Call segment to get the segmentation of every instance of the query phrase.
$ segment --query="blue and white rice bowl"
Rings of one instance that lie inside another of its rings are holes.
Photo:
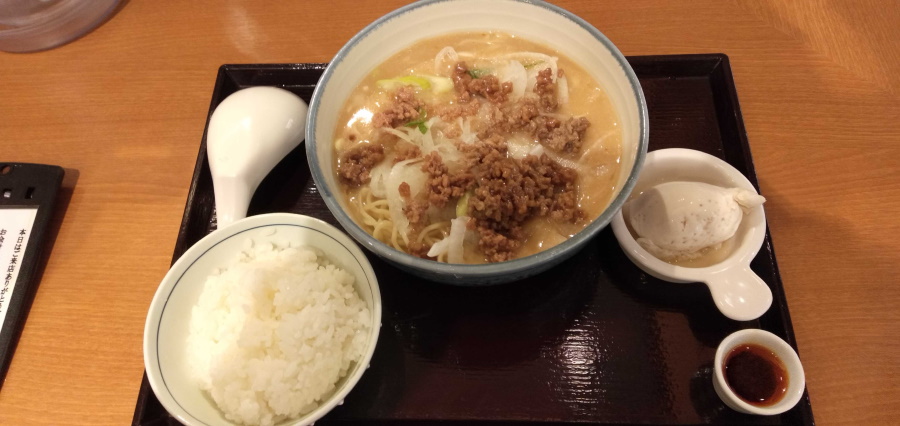
[[[361,356],[336,384],[334,390],[323,398],[315,409],[299,417],[282,421],[279,425],[301,426],[310,425],[341,403],[366,371],[373,355],[380,330],[382,306],[379,286],[374,272],[363,251],[348,237],[338,229],[318,219],[294,214],[275,213],[254,216],[237,221],[204,237],[184,253],[173,265],[159,286],[150,307],[145,325],[143,347],[144,363],[149,384],[163,407],[181,423],[194,426],[201,425],[218,426],[233,425],[217,406],[210,394],[202,389],[195,371],[191,371],[189,336],[193,310],[197,305],[209,276],[234,264],[239,255],[247,250],[248,243],[281,247],[308,247],[322,253],[329,262],[353,276],[356,293],[368,308],[369,326]]]

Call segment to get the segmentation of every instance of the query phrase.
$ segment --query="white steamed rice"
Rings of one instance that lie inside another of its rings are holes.
[[[334,391],[336,384],[362,356],[371,324],[369,309],[353,287],[354,277],[329,263],[325,257],[308,248],[285,248],[248,241],[244,251],[235,262],[207,279],[198,303],[193,310],[187,347],[190,368],[202,388],[207,391],[229,420],[240,423],[270,425],[288,418],[295,418],[313,410]]]

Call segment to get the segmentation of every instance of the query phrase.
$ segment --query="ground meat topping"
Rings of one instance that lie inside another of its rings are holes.
[[[435,108],[435,113],[443,120],[447,122],[451,122],[461,117],[465,117],[475,115],[478,111],[480,107],[479,102],[462,102],[446,105],[440,105]]]
[[[533,120],[532,133],[535,138],[545,147],[555,151],[570,153],[580,151],[586,130],[590,126],[590,122],[584,117],[570,118],[564,122],[552,117],[539,116]]]
[[[478,226],[476,229],[479,235],[478,245],[488,259],[495,262],[509,260],[513,259],[513,253],[515,253],[521,245],[520,239],[508,237],[500,233],[494,231],[488,227]]]
[[[582,148],[583,138],[590,123],[585,117],[571,118],[558,118],[559,114],[548,114],[542,115],[539,108],[539,100],[535,98],[523,98],[522,100],[499,107],[492,105],[488,106],[483,114],[486,120],[486,124],[482,130],[477,133],[478,138],[485,139],[497,136],[508,137],[511,132],[522,131],[530,135],[547,148],[559,152],[572,153],[577,152]]]
[[[524,128],[530,125],[535,118],[539,116],[540,112],[537,105],[538,101],[533,98],[523,98],[522,100],[513,104],[505,110],[506,119],[508,124],[515,128]]]
[[[466,163],[470,170],[484,164],[490,164],[506,157],[507,149],[507,144],[501,135],[494,135],[490,137],[473,144],[460,144],[457,148],[465,155]]]
[[[357,186],[368,183],[371,179],[370,172],[372,168],[384,159],[384,149],[381,145],[373,144],[362,144],[345,152],[339,160],[338,167],[338,174],[343,181],[350,185]]]
[[[472,76],[468,73],[468,69],[465,62],[460,62],[455,65],[452,74],[452,79],[456,90],[462,102],[469,102],[472,98],[469,88],[469,83],[473,80]]]
[[[549,216],[556,220],[576,221],[584,218],[584,212],[577,206],[576,171],[560,165],[547,156],[527,156],[520,161],[500,155],[500,146],[481,146],[477,151],[493,160],[479,161],[480,167],[476,168],[475,174],[478,182],[469,201],[469,213],[476,221],[476,228],[479,235],[479,247],[491,262],[507,260],[513,257],[524,238],[523,226],[526,221],[537,216]]]
[[[428,202],[415,199],[408,199],[403,208],[403,212],[409,221],[411,227],[409,235],[415,235],[419,233],[414,230],[424,224],[426,218],[427,219]]]
[[[415,199],[407,199],[407,202],[403,208],[403,212],[409,221],[408,235],[413,236],[419,235],[420,231],[427,225],[427,212],[429,208],[428,202]],[[407,252],[412,255],[422,258],[426,258],[431,245],[417,240],[411,237],[407,247]]]
[[[422,171],[426,172],[432,177],[440,176],[446,174],[448,170],[446,165],[444,164],[441,156],[436,152],[432,152],[424,157],[425,161],[422,167]]]
[[[449,200],[461,197],[471,187],[474,182],[474,176],[469,172],[450,173],[439,154],[432,152],[425,159],[422,170],[429,174],[429,179],[426,185],[426,190],[429,202],[437,207],[442,208],[446,206]]]
[[[508,140],[535,140],[549,151],[567,154],[578,153],[590,123],[586,118],[557,113],[559,107],[557,79],[565,75],[560,68],[555,77],[551,68],[538,71],[533,91],[511,101],[512,83],[499,81],[495,76],[470,71],[465,62],[457,62],[451,75],[457,97],[454,102],[428,105],[418,99],[412,87],[403,87],[394,92],[392,101],[372,118],[372,126],[397,128],[425,116],[425,112],[440,119],[434,122],[430,137],[437,144],[450,139],[463,157],[443,157],[436,150],[424,155],[417,139],[411,142],[381,131],[383,145],[361,145],[341,155],[338,172],[342,180],[357,186],[370,182],[370,170],[387,156],[395,163],[415,158],[422,158],[421,169],[426,175],[424,186],[414,197],[409,184],[403,181],[397,189],[404,201],[403,214],[409,221],[407,251],[414,256],[426,257],[430,244],[414,239],[430,222],[432,217],[451,214],[450,203],[465,196],[467,200],[466,213],[471,219],[467,226],[477,237],[478,249],[490,263],[514,259],[528,237],[525,230],[529,222],[540,217],[553,221],[576,223],[587,218],[578,204],[577,171],[561,165],[547,155],[530,155],[517,159],[508,154]],[[465,141],[460,139],[465,131]]]
[[[411,189],[408,183],[406,182],[402,182],[398,187],[398,191],[401,197],[407,200],[411,199]]]
[[[414,120],[420,116],[420,109],[424,106],[423,102],[416,98],[415,91],[409,86],[404,86],[397,90],[394,95],[394,102],[388,105],[386,109],[374,114],[372,118],[372,125],[377,128],[388,127],[394,128]]]
[[[535,197],[537,202],[533,206],[540,209],[539,215],[544,216],[549,212],[551,218],[558,220],[574,222],[585,218],[584,212],[577,206],[577,189],[576,184],[578,176],[576,171],[561,165],[546,155],[538,156],[527,156],[522,160],[524,173],[538,184],[537,190],[546,196],[542,198]]]
[[[395,155],[393,160],[394,164],[409,159],[417,158],[421,156],[421,150],[418,146],[408,143],[398,143],[394,148]]]
[[[472,100],[475,95],[481,96],[487,99],[493,103],[502,103],[507,101],[509,95],[512,91],[512,83],[508,82],[501,83],[494,75],[486,75],[479,78],[473,78],[465,62],[458,62],[454,68],[452,79],[461,102],[468,102]]]
[[[449,126],[442,131],[444,137],[450,139],[455,139],[461,137],[462,131],[458,125]]]
[[[537,76],[534,91],[539,97],[539,106],[543,112],[552,112],[556,110],[558,106],[557,94],[557,86],[553,79],[552,69],[548,68],[539,72]]]

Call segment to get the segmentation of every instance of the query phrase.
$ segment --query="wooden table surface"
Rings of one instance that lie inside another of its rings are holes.
[[[142,374],[142,333],[146,313],[157,285],[170,263],[218,66],[225,63],[327,62],[353,34],[403,1],[268,2],[227,0],[166,1],[127,0],[107,23],[77,41],[49,51],[26,54],[0,53],[0,161],[56,164],[77,172],[77,183],[67,182],[65,215],[0,396],[0,424],[124,424],[131,421]],[[720,1],[671,2],[663,0],[559,1],[560,5],[581,16],[605,33],[627,55],[725,52],[730,57],[774,241],[817,421],[821,424],[895,424],[900,418],[900,323],[898,269],[900,258],[900,31],[900,2],[890,0]]]

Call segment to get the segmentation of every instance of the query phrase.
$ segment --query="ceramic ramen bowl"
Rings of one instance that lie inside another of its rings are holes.
[[[364,28],[345,45],[327,67],[316,88],[310,104],[306,137],[307,156],[314,180],[325,203],[346,231],[364,247],[397,266],[426,279],[460,285],[480,285],[510,282],[544,271],[572,256],[606,226],[625,201],[632,189],[647,150],[648,136],[648,117],[645,99],[636,75],[622,54],[603,34],[584,20],[561,8],[538,1],[495,0],[420,1],[393,11]],[[359,226],[348,213],[348,203],[336,178],[334,140],[340,114],[351,93],[370,71],[398,52],[417,42],[443,35],[473,31],[499,31],[533,41],[559,52],[581,66],[605,91],[618,117],[617,124],[621,128],[622,140],[619,174],[614,181],[615,190],[607,208],[579,233],[559,244],[536,254],[503,262],[484,264],[448,264],[420,258],[402,252],[376,239]]]

